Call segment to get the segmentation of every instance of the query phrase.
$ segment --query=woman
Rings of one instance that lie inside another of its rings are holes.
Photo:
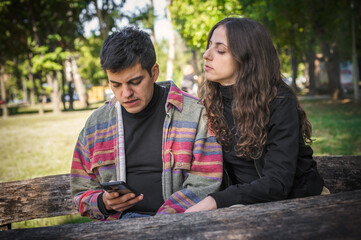
[[[312,159],[313,150],[304,143],[312,143],[311,136],[311,126],[295,95],[282,79],[280,71],[280,62],[275,48],[269,35],[264,27],[253,20],[245,18],[226,18],[215,25],[211,30],[208,37],[207,49],[203,56],[205,60],[206,87],[203,100],[207,110],[211,128],[223,148],[224,167],[226,188],[219,192],[210,195],[185,212],[190,212],[208,210],[230,206],[236,204],[250,204],[299,197],[318,195],[323,191],[324,183],[317,171],[316,162]]]

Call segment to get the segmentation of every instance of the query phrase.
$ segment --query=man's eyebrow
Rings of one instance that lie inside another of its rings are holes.
[[[144,78],[144,76],[142,75],[138,76],[137,76],[128,80],[126,83],[128,83],[134,81],[140,80]],[[122,83],[112,80],[108,80],[112,83],[116,84],[120,84]]]

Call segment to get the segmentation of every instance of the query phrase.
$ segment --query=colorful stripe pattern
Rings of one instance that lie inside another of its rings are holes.
[[[222,172],[222,151],[214,136],[209,135],[208,124],[203,107],[196,98],[186,95],[171,82],[166,108],[168,112],[165,119],[163,131],[163,172],[162,176],[163,196],[165,202],[159,210],[158,214],[182,213],[188,208],[198,202],[209,194],[218,190],[221,184]],[[77,206],[81,215],[102,220],[119,218],[119,213],[106,218],[97,207],[97,198],[101,191],[99,183],[118,179],[117,171],[125,162],[119,164],[119,159],[124,159],[124,151],[119,151],[117,143],[124,141],[118,125],[123,128],[122,123],[117,117],[117,111],[113,100],[97,110],[91,115],[79,136],[74,153],[71,175],[71,185],[74,204]]]

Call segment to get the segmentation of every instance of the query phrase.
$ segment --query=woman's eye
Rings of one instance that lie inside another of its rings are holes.
[[[226,51],[222,51],[218,50],[219,55],[220,54],[224,54],[225,52]]]

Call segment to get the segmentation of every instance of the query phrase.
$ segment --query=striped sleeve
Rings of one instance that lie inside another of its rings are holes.
[[[176,181],[176,176],[185,174],[184,181],[180,183],[181,187],[171,195],[159,209],[157,214],[164,214],[181,213],[190,207],[194,205],[210,194],[219,191],[222,179],[222,151],[221,147],[217,142],[215,137],[211,135],[208,127],[208,123],[203,113],[201,112],[199,122],[187,122],[183,121],[179,122],[173,121],[173,125],[169,136],[171,147],[168,147],[168,156],[170,157],[165,156],[165,164],[167,171],[171,172],[173,181]]]
[[[99,209],[97,203],[98,196],[102,193],[100,182],[107,181],[116,179],[103,179],[102,176],[112,176],[104,173],[115,173],[115,169],[116,129],[116,118],[107,121],[99,122],[97,121],[93,122],[91,117],[80,134],[75,147],[71,169],[71,192],[73,199],[73,203],[77,208],[81,215],[92,219],[105,220],[107,217],[102,214]]]

